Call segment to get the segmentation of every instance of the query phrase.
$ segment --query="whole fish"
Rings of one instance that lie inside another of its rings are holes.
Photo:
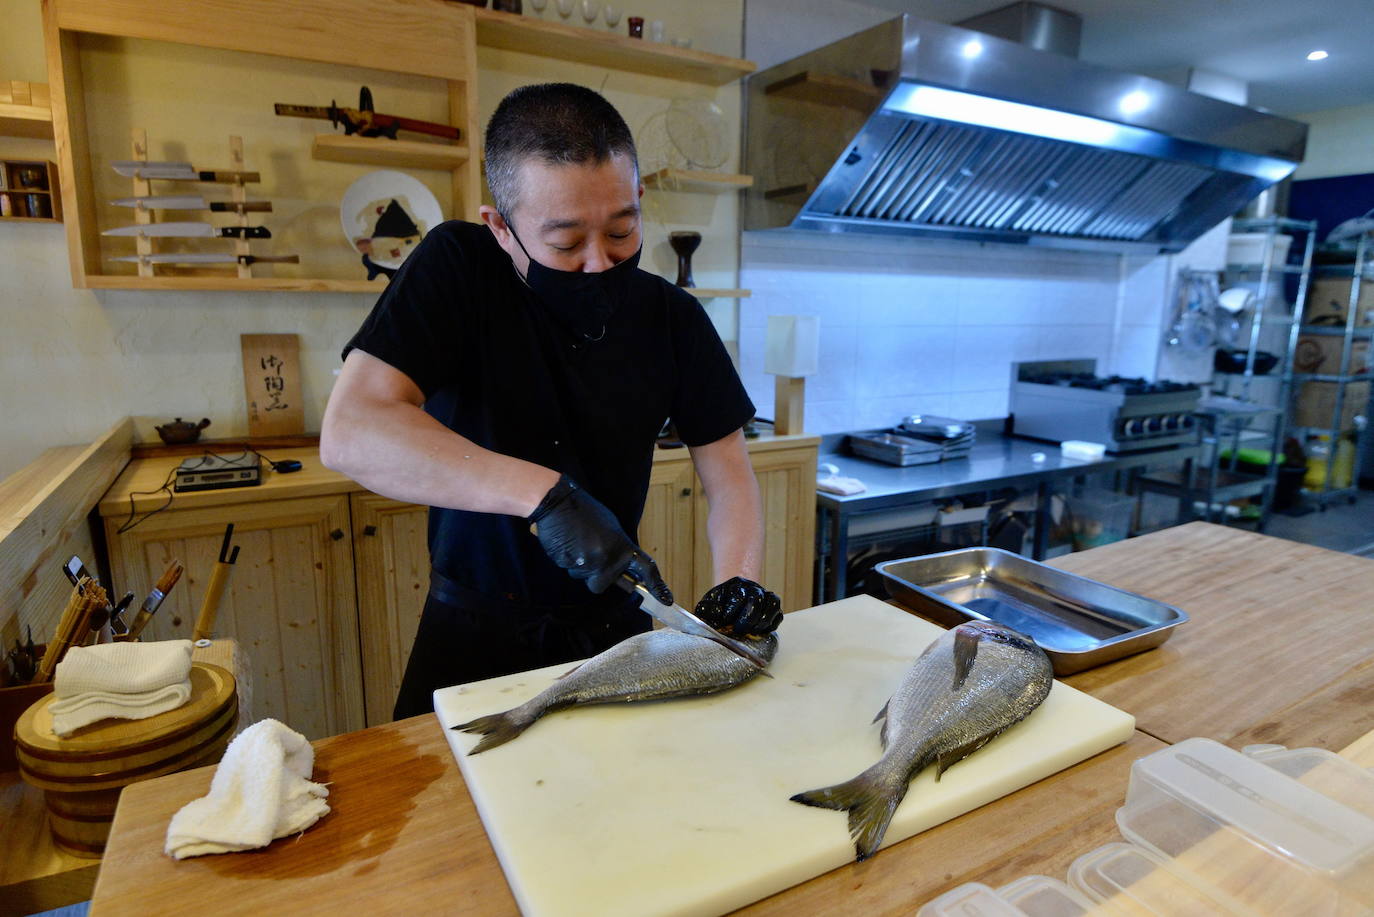
[[[747,682],[762,670],[711,640],[667,629],[638,633],[581,664],[526,703],[505,712],[483,716],[451,728],[485,736],[468,754],[476,754],[514,739],[546,713],[574,706],[650,700],[718,693]],[[777,650],[777,637],[772,632],[757,642],[757,649],[770,663]]]
[[[915,661],[896,692],[873,721],[883,720],[882,737],[885,753],[879,762],[846,783],[793,795],[793,802],[849,812],[849,830],[860,862],[875,853],[912,778],[932,762],[937,766],[937,781],[945,769],[969,755],[1032,712],[1051,691],[1052,665],[1043,650],[1030,638],[993,622],[976,621],[959,625],[938,638]]]

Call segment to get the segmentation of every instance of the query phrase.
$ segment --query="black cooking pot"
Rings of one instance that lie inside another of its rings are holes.
[[[1239,374],[1245,371],[1247,356],[1247,350],[1224,348],[1217,348],[1214,358],[1214,367],[1216,371],[1224,373]],[[1264,351],[1255,351],[1254,374],[1259,375],[1267,374],[1279,363],[1279,357],[1272,353]]]

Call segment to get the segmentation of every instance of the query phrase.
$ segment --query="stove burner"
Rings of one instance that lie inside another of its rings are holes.
[[[1142,378],[1132,378],[1113,375],[1105,378],[1097,377],[1089,373],[1077,373],[1064,372],[1042,374],[1025,377],[1021,381],[1036,384],[1081,388],[1130,395],[1156,394],[1199,390],[1196,385],[1165,380],[1152,382]]]

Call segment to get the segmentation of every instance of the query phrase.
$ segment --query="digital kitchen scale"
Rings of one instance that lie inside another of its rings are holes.
[[[261,459],[253,452],[231,457],[211,454],[185,459],[175,470],[174,492],[186,492],[260,485],[262,481]]]

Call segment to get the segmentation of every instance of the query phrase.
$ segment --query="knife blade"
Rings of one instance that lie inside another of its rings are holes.
[[[156,237],[213,237],[259,239],[271,238],[271,232],[264,226],[230,226],[220,227],[201,222],[164,222],[117,227],[103,231],[101,235],[110,236]]]
[[[661,603],[645,586],[623,576],[617,582],[623,589],[641,596],[641,609],[674,630],[711,640],[735,653],[761,670],[766,670],[767,660],[743,642],[729,637],[715,630],[695,615],[676,604]]]
[[[182,574],[184,567],[179,561],[173,561],[160,578],[148,595],[127,631],[126,639],[131,640],[139,636]]]
[[[206,201],[202,195],[164,195],[124,198],[111,201],[111,205],[149,210],[209,210],[213,212],[232,212],[236,213],[257,212],[271,212],[273,208],[271,201]]]
[[[213,170],[197,170],[189,162],[179,161],[116,161],[111,164],[118,175],[142,179],[165,180],[178,180],[225,183],[251,183],[260,181],[260,174],[256,172]]]
[[[203,264],[236,263],[250,264],[259,263],[299,263],[299,255],[264,256],[203,253],[159,253],[146,255],[119,256],[106,259],[117,262],[144,262],[154,264]]]

